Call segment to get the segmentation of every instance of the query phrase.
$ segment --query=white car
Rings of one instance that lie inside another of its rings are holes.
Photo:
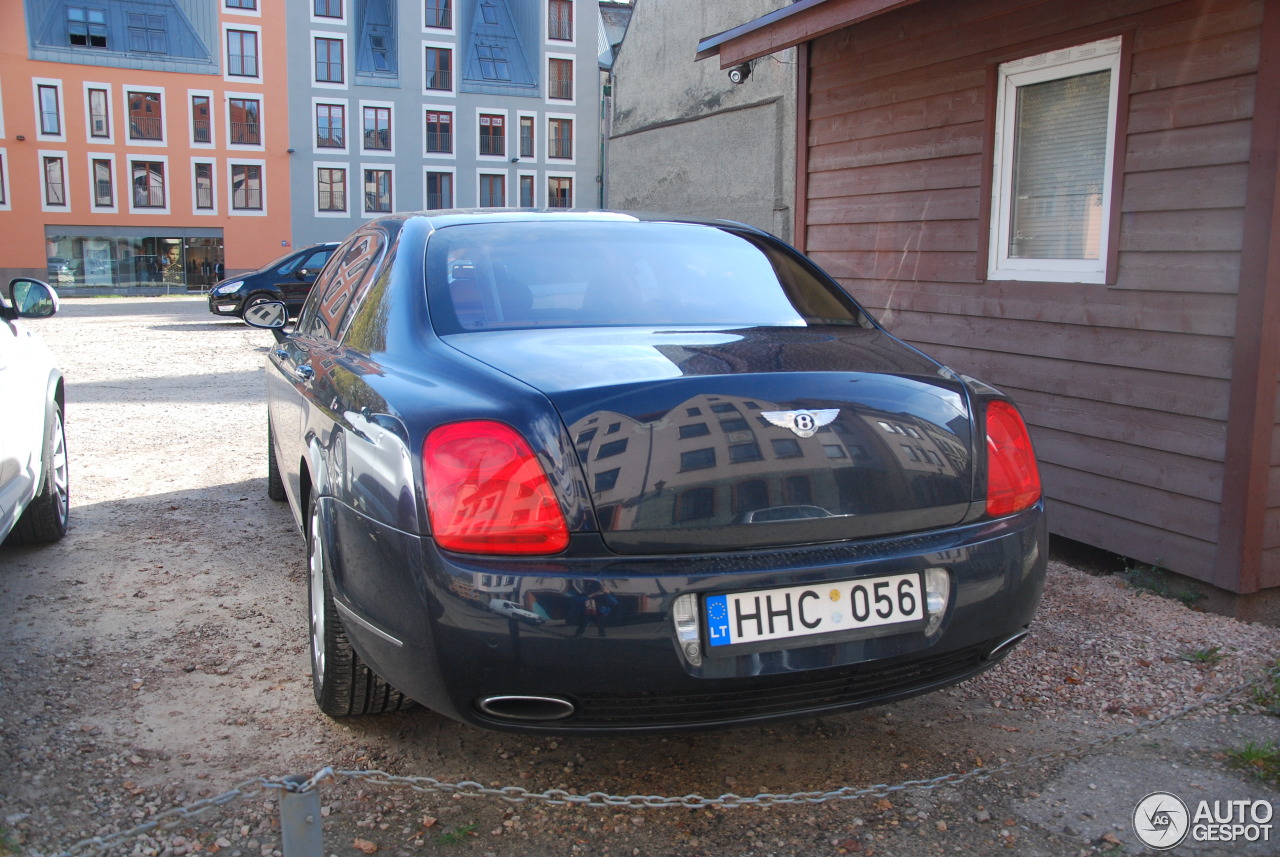
[[[0,410],[0,539],[10,544],[31,544],[58,541],[66,532],[69,508],[67,455],[63,419],[65,403],[63,377],[47,347],[20,320],[49,317],[58,311],[57,294],[49,285],[31,278],[12,279],[5,295],[0,296],[0,401],[5,405]]]

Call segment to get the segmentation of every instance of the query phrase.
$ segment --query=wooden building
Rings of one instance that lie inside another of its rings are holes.
[[[961,370],[1000,386],[1016,398],[1034,429],[1054,533],[1214,584],[1226,610],[1257,615],[1256,606],[1280,603],[1280,234],[1276,147],[1280,138],[1280,0],[964,0],[799,0],[795,4],[701,41],[698,58],[716,57],[726,69],[792,46],[799,49],[795,243],[832,273],[894,332]]]

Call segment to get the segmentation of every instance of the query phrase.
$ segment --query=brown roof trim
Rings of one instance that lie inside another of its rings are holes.
[[[700,60],[716,56],[720,58],[721,68],[725,68],[809,41],[820,36],[898,8],[914,4],[919,0],[797,0],[791,5],[724,32],[703,38],[698,45],[696,59]]]

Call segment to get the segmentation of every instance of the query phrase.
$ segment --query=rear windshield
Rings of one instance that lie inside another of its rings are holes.
[[[802,326],[810,324],[867,324],[859,306],[800,258],[777,243],[753,234],[691,224],[544,221],[473,224],[445,227],[432,234],[426,251],[428,294],[434,326],[440,334],[497,329],[608,326]]]

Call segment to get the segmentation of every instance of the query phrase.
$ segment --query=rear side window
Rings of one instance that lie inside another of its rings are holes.
[[[337,339],[339,328],[347,309],[358,290],[376,274],[386,241],[379,231],[360,232],[337,250],[342,254],[338,263],[328,270],[328,278],[318,281],[300,315],[297,327],[298,335],[312,339]]]
[[[858,305],[806,261],[770,239],[751,233],[694,224],[543,221],[457,225],[436,230],[427,247],[427,288],[434,326],[440,334],[496,329],[607,326],[804,326],[810,324],[869,324]]]

